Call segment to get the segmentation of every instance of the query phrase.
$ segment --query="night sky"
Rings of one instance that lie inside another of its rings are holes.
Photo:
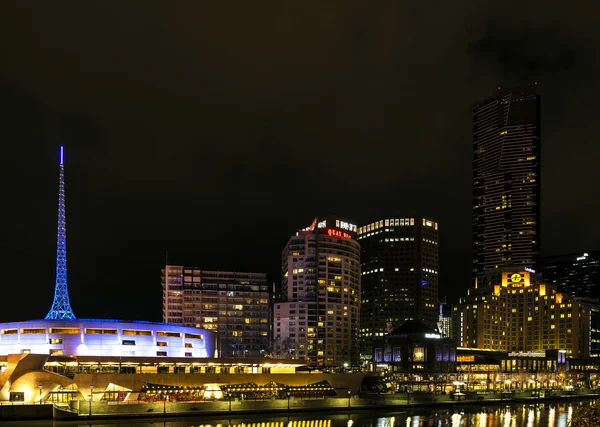
[[[51,306],[54,286],[59,145],[65,145],[69,286],[73,311],[77,317],[161,320],[160,270],[168,250],[169,262],[211,269],[270,272],[278,281],[281,251],[290,236],[318,215],[335,214],[358,224],[387,216],[425,215],[440,222],[441,238],[440,293],[455,301],[471,284],[471,108],[476,101],[494,94],[496,88],[537,82],[542,99],[542,255],[600,249],[600,210],[597,163],[600,158],[598,107],[600,88],[598,10],[585,2],[525,1],[371,1],[173,2],[161,1],[27,2],[5,0],[0,5],[0,121],[2,200],[0,235],[0,321],[43,318]]]

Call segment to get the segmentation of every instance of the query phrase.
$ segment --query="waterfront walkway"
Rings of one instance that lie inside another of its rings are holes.
[[[502,395],[493,393],[485,394],[468,394],[455,401],[448,395],[436,395],[429,393],[392,394],[352,396],[347,398],[303,399],[287,399],[243,401],[171,402],[160,402],[146,403],[142,402],[72,401],[69,405],[55,406],[49,404],[25,405],[21,404],[0,405],[0,420],[17,419],[43,419],[72,420],[183,417],[211,417],[226,418],[230,415],[277,414],[286,415],[295,413],[316,412],[350,412],[366,410],[389,411],[407,410],[419,408],[432,408],[448,409],[469,406],[495,406],[499,404],[515,404],[564,403],[596,399],[600,398],[600,393],[584,392],[575,393],[558,393],[545,397],[532,397],[530,393],[516,393],[507,398]]]
[[[503,404],[544,403],[557,403],[600,398],[600,393],[587,392],[563,393],[556,392],[550,396],[542,397],[533,397],[530,393],[513,393],[507,399],[506,395],[493,393],[483,394],[468,394],[455,401],[450,395],[436,395],[429,393],[390,394],[372,395],[359,395],[346,398],[304,399],[293,399],[226,401],[221,400],[210,402],[156,402],[152,403],[126,402],[92,402],[91,411],[88,401],[73,402],[69,412],[55,411],[55,418],[130,418],[177,416],[225,416],[230,413],[236,415],[261,413],[280,414],[327,411],[342,412],[368,410],[397,410],[419,408],[448,408],[477,405],[482,406]]]

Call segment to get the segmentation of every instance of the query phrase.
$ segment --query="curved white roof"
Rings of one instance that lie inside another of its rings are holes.
[[[0,323],[0,355],[17,354],[27,352],[39,354],[78,356],[134,356],[157,357],[191,357],[198,358],[214,357],[216,346],[214,332],[197,328],[171,324],[137,321],[126,321],[103,319],[76,319],[74,320],[37,320],[17,322]]]

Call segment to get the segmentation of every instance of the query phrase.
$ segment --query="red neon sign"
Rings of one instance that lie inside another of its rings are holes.
[[[331,229],[327,229],[327,233],[329,236],[345,238],[351,238],[352,236],[348,233],[342,231]]]

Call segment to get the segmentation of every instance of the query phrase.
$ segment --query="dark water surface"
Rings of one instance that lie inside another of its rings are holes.
[[[227,418],[222,416],[193,418],[172,418],[145,420],[119,420],[87,422],[81,421],[62,422],[42,421],[0,422],[0,427],[133,427],[427,427],[458,426],[489,427],[567,427],[573,413],[580,405],[586,405],[591,402],[564,404],[510,405],[482,407],[467,407],[453,410],[444,408],[388,412],[379,410],[365,411],[348,414],[335,414],[317,413],[293,414],[288,417],[277,415],[262,415],[243,416]]]

